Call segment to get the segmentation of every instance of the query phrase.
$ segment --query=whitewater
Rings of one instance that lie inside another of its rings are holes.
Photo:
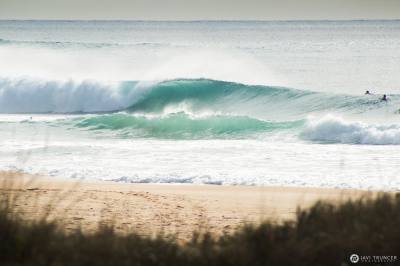
[[[377,190],[398,190],[400,183],[399,171],[400,115],[400,21],[202,22],[78,21],[0,21],[0,169],[66,178],[134,183],[184,183],[234,185],[265,185],[349,188]],[[389,101],[379,100],[386,93]],[[369,89],[373,95],[363,95]]]

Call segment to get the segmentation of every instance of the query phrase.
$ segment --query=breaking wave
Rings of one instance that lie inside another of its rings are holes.
[[[321,119],[315,120],[309,120],[304,130],[300,135],[305,139],[313,141],[333,143],[358,144],[383,145],[400,145],[400,124],[384,125],[375,125],[358,122],[347,121],[341,118],[332,116],[326,116]]]
[[[155,82],[128,81],[109,83],[93,81],[60,81],[28,79],[4,79],[0,80],[0,113],[15,114],[80,114],[78,118],[66,119],[69,124],[76,128],[112,132],[121,137],[169,138],[178,139],[226,138],[248,138],[260,134],[293,129],[302,139],[315,142],[334,143],[392,145],[400,145],[400,124],[382,125],[367,124],[362,122],[364,117],[385,117],[391,116],[390,121],[397,121],[400,99],[399,95],[389,95],[389,102],[381,102],[378,95],[358,96],[322,93],[279,87],[241,84],[232,82],[204,79],[180,79]],[[341,117],[356,117],[355,123],[341,119]],[[324,118],[320,119],[309,119],[310,115]],[[336,116],[325,116],[332,113]]]
[[[129,106],[135,96],[133,88],[136,86],[136,82],[125,82],[117,84],[106,84],[93,81],[75,81],[71,80],[65,81],[54,81],[23,79],[0,79],[0,113],[82,113],[118,111]]]
[[[301,126],[304,121],[295,121],[281,122],[265,121],[242,116],[228,116],[218,115],[198,117],[194,117],[183,112],[161,116],[153,116],[133,115],[124,113],[120,113],[104,115],[98,115],[84,118],[80,118],[73,120],[73,125],[77,127],[93,130],[105,130],[116,131],[119,136],[171,139],[184,139],[227,138],[244,138],[258,134],[279,130],[290,129]]]
[[[202,111],[211,111],[212,113],[231,114],[260,118],[284,118],[303,117],[309,113],[322,112],[359,113],[382,110],[386,113],[395,113],[400,99],[399,95],[390,95],[390,102],[380,102],[378,96],[359,96],[328,94],[280,87],[248,85],[238,83],[214,80],[202,79],[189,80],[181,79],[149,83],[136,81],[128,81],[109,83],[93,81],[78,81],[70,80],[64,81],[31,79],[27,78],[15,79],[2,78],[0,82],[0,113],[78,113],[115,112],[124,110],[135,113],[163,113],[167,110],[184,107],[195,113]]]

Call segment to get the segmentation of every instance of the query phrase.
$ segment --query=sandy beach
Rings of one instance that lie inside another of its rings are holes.
[[[278,222],[295,217],[297,207],[305,208],[319,200],[326,200],[338,202],[344,200],[372,194],[371,192],[351,190],[311,188],[236,186],[196,185],[144,184],[127,184],[108,182],[90,182],[82,181],[76,182],[54,178],[3,173],[1,194],[7,193],[14,195],[16,200],[12,203],[15,209],[21,211],[25,219],[32,220],[48,215],[48,219],[56,219],[62,223],[66,230],[70,231],[81,227],[84,232],[93,232],[101,225],[114,225],[116,231],[123,233],[133,230],[142,235],[154,235],[158,233],[172,234],[181,239],[189,239],[194,230],[200,232],[207,230],[217,235],[228,232],[246,223],[257,223],[263,220],[268,219]]]

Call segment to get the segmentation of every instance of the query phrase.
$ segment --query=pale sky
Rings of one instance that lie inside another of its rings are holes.
[[[0,0],[0,19],[118,19],[141,20],[291,20],[314,19],[400,19],[400,0]]]

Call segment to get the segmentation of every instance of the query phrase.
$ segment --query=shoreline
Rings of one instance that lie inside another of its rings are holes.
[[[65,230],[72,231],[81,228],[83,232],[88,233],[95,232],[100,225],[113,225],[116,231],[122,233],[134,230],[141,235],[152,236],[161,233],[168,235],[173,235],[182,240],[190,239],[194,231],[201,232],[207,231],[216,235],[233,232],[236,228],[248,223],[258,223],[267,219],[274,222],[280,222],[295,218],[297,208],[307,208],[319,200],[326,200],[332,202],[339,202],[364,196],[374,196],[377,192],[343,189],[261,186],[228,186],[181,184],[126,184],[104,181],[78,181],[11,173],[0,172],[1,194],[7,193],[17,198],[12,204],[13,210],[21,212],[25,220],[38,220],[48,213],[48,219],[59,221]]]

